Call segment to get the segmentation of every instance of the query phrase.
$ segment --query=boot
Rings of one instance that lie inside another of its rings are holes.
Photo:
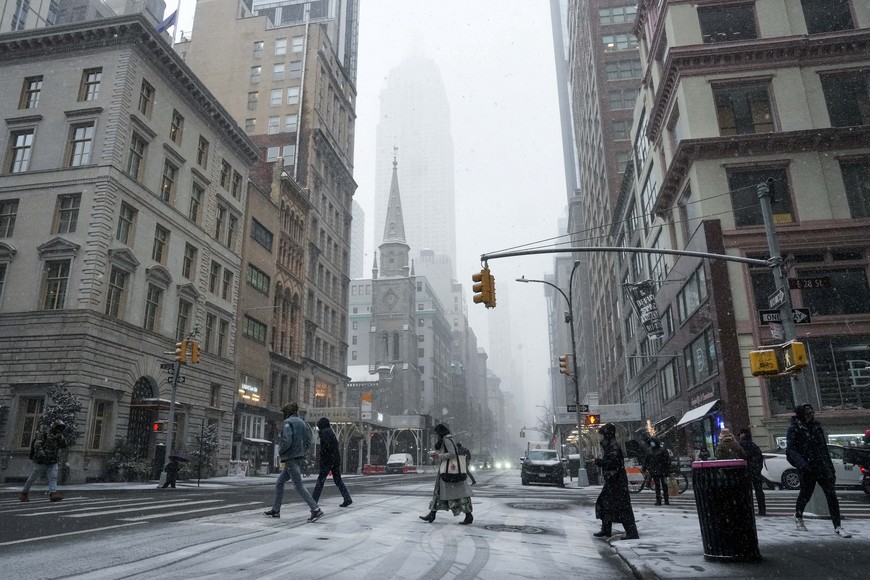
[[[49,499],[51,502],[56,502],[61,501],[62,497],[60,493],[56,491],[51,493],[50,492]]]
[[[465,518],[464,521],[460,522],[461,525],[468,525],[472,523],[473,521],[473,517],[472,513],[469,512],[465,514]]]
[[[29,494],[26,492],[21,492],[19,496],[19,500],[22,502],[28,502],[29,500]]]
[[[431,511],[425,516],[419,516],[420,519],[429,523],[432,523],[435,519],[436,515],[436,511]]]
[[[601,531],[593,534],[594,538],[595,537],[603,538],[612,536],[612,526],[610,522],[602,522],[602,526]]]
[[[625,529],[626,534],[623,539],[629,540],[634,539],[639,539],[639,534],[635,523],[628,524],[623,524]]]

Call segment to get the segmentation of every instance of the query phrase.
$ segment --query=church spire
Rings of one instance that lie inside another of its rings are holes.
[[[394,147],[394,153],[392,177],[386,215],[383,243],[406,243],[402,210],[399,189],[397,173],[397,158],[396,160],[397,147]]]

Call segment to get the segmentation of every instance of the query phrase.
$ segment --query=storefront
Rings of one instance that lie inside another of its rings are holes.
[[[703,404],[685,413],[675,426],[676,429],[682,429],[686,431],[687,452],[691,454],[693,459],[698,459],[705,451],[710,458],[714,457],[714,450],[715,444],[718,440],[718,434],[724,424],[721,414],[721,400],[716,400]]]

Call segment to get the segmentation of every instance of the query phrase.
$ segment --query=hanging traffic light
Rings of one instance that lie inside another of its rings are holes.
[[[592,427],[598,426],[601,423],[600,414],[587,414],[586,418],[585,425]]]
[[[568,354],[559,356],[559,361],[560,373],[567,375],[570,375],[568,360],[569,356]]]
[[[188,341],[183,340],[180,342],[176,343],[175,354],[175,362],[185,363],[187,359],[187,347]]]
[[[496,306],[495,289],[494,283],[495,279],[491,274],[489,268],[485,267],[477,274],[473,274],[472,279],[474,283],[472,289],[474,293],[473,298],[473,303],[482,303],[488,308],[493,308]]]
[[[190,341],[190,362],[193,364],[199,364],[201,355],[200,350],[200,343],[196,341]]]

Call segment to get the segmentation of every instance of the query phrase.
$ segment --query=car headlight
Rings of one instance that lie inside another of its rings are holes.
[[[476,471],[476,470],[475,466],[471,466],[469,467],[470,471]]]

